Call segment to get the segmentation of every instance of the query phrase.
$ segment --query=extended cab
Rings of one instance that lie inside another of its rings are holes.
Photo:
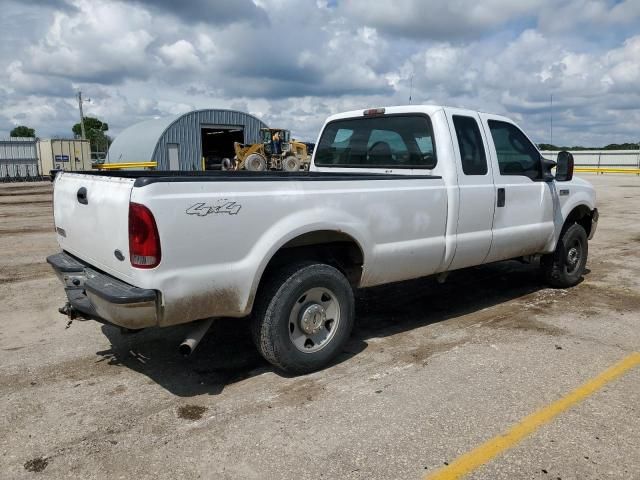
[[[60,311],[72,317],[90,318],[131,329],[163,327],[216,317],[251,317],[254,340],[263,357],[278,367],[299,374],[323,367],[343,348],[354,322],[354,290],[514,258],[538,259],[551,286],[571,287],[580,281],[587,259],[588,241],[594,234],[598,218],[593,186],[573,175],[573,158],[563,151],[556,162],[544,159],[534,144],[514,122],[501,116],[442,106],[403,106],[354,111],[332,116],[326,122],[319,137],[309,172],[131,172],[59,173],[55,179],[54,202],[55,227],[62,252],[47,258],[64,284],[69,302]],[[197,322],[184,352],[192,351],[211,321]]]

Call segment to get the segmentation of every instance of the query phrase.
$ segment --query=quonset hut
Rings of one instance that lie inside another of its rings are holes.
[[[106,163],[157,162],[157,170],[172,170],[195,171],[206,169],[219,169],[223,158],[232,158],[234,155],[233,142],[248,143],[261,143],[260,128],[268,128],[266,124],[257,118],[244,112],[230,110],[206,109],[193,111],[180,115],[149,120],[135,124],[122,131],[115,139],[109,149]]]

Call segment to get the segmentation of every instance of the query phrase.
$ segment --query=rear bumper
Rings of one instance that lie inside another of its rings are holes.
[[[596,231],[599,218],[599,213],[597,208],[594,208],[591,215],[591,228],[589,233],[588,240],[591,240],[594,236]]]
[[[47,260],[63,283],[70,304],[79,315],[83,317],[109,323],[126,328],[137,329],[158,325],[158,293],[154,290],[135,287],[113,277],[93,269],[88,265],[63,252],[47,257]]]

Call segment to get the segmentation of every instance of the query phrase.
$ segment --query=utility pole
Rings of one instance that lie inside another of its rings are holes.
[[[84,123],[83,108],[83,103],[82,94],[81,90],[78,90],[77,98],[78,100],[79,112],[80,116],[81,134],[81,139],[84,140],[86,139],[86,135]]]

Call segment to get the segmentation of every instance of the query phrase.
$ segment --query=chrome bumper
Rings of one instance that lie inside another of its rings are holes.
[[[157,325],[157,313],[158,293],[154,290],[135,287],[94,269],[66,253],[62,252],[48,257],[47,260],[63,283],[71,308],[60,309],[70,315],[72,311],[78,316],[88,319],[92,319],[131,329],[139,329]]]

